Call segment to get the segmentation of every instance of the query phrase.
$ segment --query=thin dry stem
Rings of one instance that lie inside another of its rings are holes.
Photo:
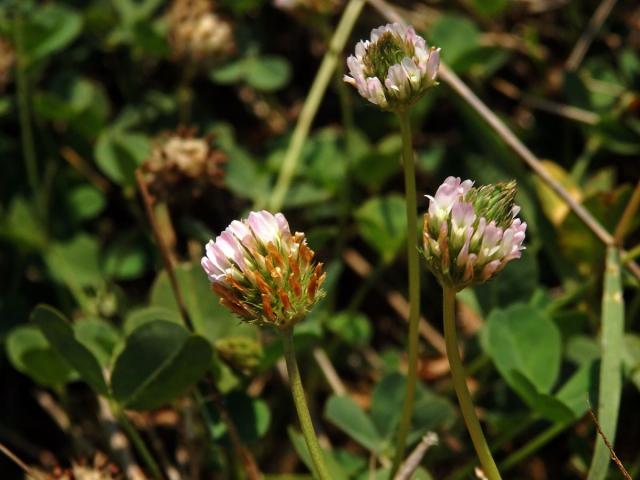
[[[87,178],[90,182],[100,190],[105,193],[109,191],[111,186],[108,180],[107,180],[101,175],[75,150],[68,146],[60,148],[60,155],[75,169],[82,175]]]
[[[576,43],[566,63],[566,67],[568,71],[573,71],[577,70],[599,30],[615,5],[618,0],[603,0],[598,7],[591,18],[585,30]]]
[[[410,480],[414,472],[416,471],[429,448],[438,444],[438,437],[436,433],[432,432],[429,432],[423,436],[422,439],[400,467],[393,480]]]
[[[161,254],[162,259],[169,278],[170,284],[179,309],[180,313],[185,324],[190,330],[194,329],[182,294],[178,285],[171,253],[163,238],[154,210],[154,200],[148,189],[142,172],[138,169],[135,173],[137,183],[144,205],[147,216],[155,239]]]
[[[6,456],[13,462],[21,468],[29,478],[36,480],[44,480],[43,478],[23,461],[7,447],[2,443],[0,441],[0,452]]]
[[[432,327],[427,318],[421,315],[419,323],[419,334],[442,355],[446,355],[446,345],[443,337],[438,330]],[[405,297],[399,292],[390,288],[378,285],[379,289],[384,292],[385,297],[389,305],[406,321],[408,320],[409,308],[409,303]],[[346,264],[359,275],[364,278],[371,274],[373,268],[366,259],[355,250],[351,249],[346,249],[343,255]]]
[[[616,465],[619,470],[626,480],[633,480],[632,478],[622,463],[617,456],[613,448],[608,439],[602,430],[596,416],[591,408],[589,408],[589,413],[595,425],[599,435],[600,435],[609,451],[612,460]]]
[[[630,199],[614,231],[614,242],[619,245],[622,245],[624,238],[628,232],[632,222],[636,216],[640,207],[640,181],[638,181]]]
[[[339,376],[335,368],[325,350],[317,346],[313,351],[313,356],[324,375],[334,394],[339,395],[345,395],[348,393],[346,387]]]

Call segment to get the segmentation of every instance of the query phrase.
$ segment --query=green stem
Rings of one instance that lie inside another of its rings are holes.
[[[111,408],[119,423],[126,432],[128,437],[132,442],[136,450],[141,457],[154,478],[158,480],[162,480],[164,478],[158,465],[141,437],[135,428],[131,423],[123,410],[115,401],[110,401]]]
[[[323,454],[316,435],[308,408],[304,390],[295,354],[293,339],[293,329],[289,328],[283,332],[282,336],[283,340],[284,354],[287,366],[290,386],[295,406],[304,438],[310,454],[316,475],[319,480],[328,480],[332,479],[324,462]]]
[[[283,161],[281,169],[268,205],[271,210],[275,211],[280,210],[283,204],[288,190],[295,174],[303,145],[308,135],[311,125],[337,64],[340,55],[366,0],[350,0],[346,7],[329,45],[328,49],[319,68],[308,95],[305,100]]]
[[[553,425],[542,432],[521,448],[510,455],[501,463],[501,468],[505,471],[509,470],[516,465],[542,447],[569,427],[570,423],[559,422]]]
[[[419,254],[417,246],[417,208],[415,170],[409,114],[406,110],[398,113],[402,139],[402,160],[404,172],[406,207],[407,233],[407,249],[409,297],[410,309],[408,321],[409,325],[408,342],[408,370],[405,397],[397,435],[395,455],[391,471],[390,479],[395,474],[404,458],[407,438],[410,430],[417,380],[418,342],[418,332],[420,305],[420,285]]]
[[[34,139],[32,126],[30,116],[28,65],[28,60],[25,55],[24,51],[23,22],[21,9],[17,7],[15,15],[15,21],[14,32],[17,57],[16,72],[16,79],[17,95],[23,155],[28,180],[30,187],[33,192],[38,208],[43,207],[40,201],[41,195],[39,184],[38,168],[34,144]],[[41,210],[39,214],[45,214]]]
[[[454,386],[458,399],[462,414],[484,472],[489,480],[500,480],[501,477],[490,451],[474,408],[470,393],[467,386],[465,373],[458,349],[458,344],[455,319],[455,288],[448,286],[443,286],[443,307],[445,342]]]

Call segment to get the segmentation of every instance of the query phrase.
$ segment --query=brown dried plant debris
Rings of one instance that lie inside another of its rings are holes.
[[[174,131],[165,132],[158,136],[154,142],[150,156],[142,165],[141,169],[145,180],[152,195],[157,199],[169,201],[199,198],[212,188],[219,188],[223,186],[224,173],[223,166],[227,159],[225,153],[213,147],[211,134],[205,137],[197,137],[195,128],[181,127]]]
[[[174,0],[168,10],[165,18],[168,26],[168,38],[173,58],[204,69],[209,67],[233,53],[235,49],[232,24],[216,12],[214,3],[208,0]]]

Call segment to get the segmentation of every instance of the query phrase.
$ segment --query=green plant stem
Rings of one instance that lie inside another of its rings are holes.
[[[420,300],[420,279],[419,252],[416,244],[417,238],[417,208],[415,170],[412,145],[410,121],[408,111],[398,112],[402,141],[402,160],[404,173],[407,228],[407,248],[409,299],[410,308],[408,322],[409,326],[408,341],[408,369],[406,389],[403,407],[396,440],[396,448],[390,478],[395,474],[403,460],[406,446],[406,441],[411,425],[417,378]]]
[[[561,422],[553,425],[545,430],[534,438],[521,448],[510,455],[501,463],[500,467],[505,471],[510,469],[542,447],[569,427],[570,423]]]
[[[303,145],[308,135],[311,125],[337,64],[340,52],[342,51],[366,0],[350,0],[345,9],[337,27],[308,94],[305,100],[283,161],[282,166],[271,197],[267,207],[274,211],[280,210],[283,204],[288,190],[295,174]]]
[[[327,468],[325,465],[322,451],[315,432],[309,411],[295,354],[293,339],[293,329],[289,328],[282,333],[284,352],[288,373],[290,386],[295,406],[304,438],[310,454],[316,475],[319,480],[332,480]]]
[[[443,286],[443,301],[444,331],[448,357],[454,386],[458,399],[462,414],[484,472],[489,480],[499,480],[501,477],[485,438],[478,418],[475,411],[471,396],[466,383],[466,378],[459,352],[455,319],[455,288],[448,286]]]
[[[141,457],[154,478],[158,480],[162,480],[164,478],[159,467],[145,443],[135,428],[131,423],[122,408],[116,403],[116,402],[112,401],[110,402],[111,408],[118,422],[126,432],[128,437],[132,442],[136,450]]]
[[[14,29],[15,43],[17,53],[16,74],[16,81],[19,118],[23,155],[28,181],[35,198],[38,208],[42,208],[40,185],[36,155],[34,144],[34,138],[30,114],[28,64],[24,51],[23,22],[21,8],[16,8]],[[43,215],[43,211],[38,212]]]

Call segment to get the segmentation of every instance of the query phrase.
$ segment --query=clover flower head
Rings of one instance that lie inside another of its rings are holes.
[[[505,267],[509,261],[520,258],[527,225],[516,217],[520,209],[514,202],[516,191],[516,181],[475,187],[472,181],[449,176],[436,192],[435,196],[427,196],[431,202],[424,218],[423,240],[424,252],[428,267],[438,279],[441,284],[451,286],[459,290],[472,284],[485,282]]]
[[[232,25],[219,15],[214,12],[214,4],[209,0],[174,0],[167,14],[167,21],[169,29],[169,42],[174,58],[197,66],[208,67],[228,56],[235,48]]]
[[[206,254],[200,262],[212,285],[212,289],[221,297],[221,303],[246,322],[261,325],[271,325],[281,329],[289,328],[302,319],[324,294],[320,287],[327,276],[323,271],[323,263],[314,263],[314,252],[308,247],[304,233],[291,234],[287,220],[281,213],[272,214],[266,211],[250,212],[247,219],[233,221],[217,238],[206,245]]]
[[[373,29],[369,39],[356,43],[355,54],[348,57],[347,62],[350,75],[344,75],[344,81],[356,87],[359,94],[370,102],[385,110],[395,111],[408,107],[421,98],[428,88],[435,85],[440,61],[440,49],[432,47],[428,48],[424,39],[416,33],[412,27],[406,27],[398,23],[392,23]]]
[[[223,187],[224,172],[223,167],[227,159],[226,155],[219,149],[214,148],[211,135],[204,137],[198,136],[195,128],[181,127],[174,131],[164,132],[154,139],[149,157],[142,163],[142,171],[150,191],[155,197],[175,203],[181,200],[201,196],[213,187]]]

